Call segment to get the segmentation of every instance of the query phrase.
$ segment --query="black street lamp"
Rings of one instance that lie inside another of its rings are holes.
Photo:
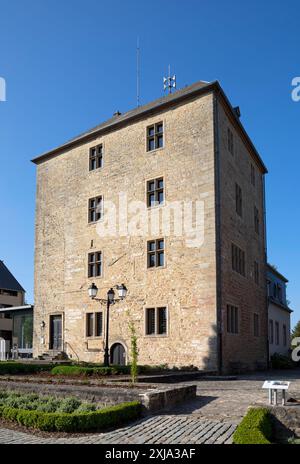
[[[107,293],[107,299],[98,299],[96,298],[98,291],[97,287],[93,282],[88,290],[89,297],[93,300],[99,301],[101,304],[106,304],[106,338],[104,356],[104,366],[107,367],[109,366],[109,314],[110,306],[118,301],[125,299],[127,293],[127,289],[124,284],[118,285],[115,287],[118,291],[119,298],[115,300],[115,292],[112,287]]]

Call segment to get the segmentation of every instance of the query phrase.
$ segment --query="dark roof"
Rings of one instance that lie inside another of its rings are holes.
[[[116,115],[112,118],[81,134],[61,145],[33,159],[31,162],[38,163],[76,146],[83,142],[87,142],[106,132],[115,130],[129,123],[142,118],[147,115],[155,113],[171,106],[192,98],[196,96],[214,91],[221,94],[235,121],[247,142],[250,146],[257,161],[264,173],[267,173],[267,169],[240,121],[239,117],[229,101],[219,83],[216,81],[210,83],[201,81],[198,82],[179,90],[172,94],[160,98],[147,104],[129,111],[120,115]]]
[[[287,278],[282,275],[275,267],[268,263],[267,262],[267,266],[269,270],[270,271],[278,277],[283,281],[286,283],[288,283],[288,282]]]
[[[25,292],[23,288],[11,273],[5,265],[3,261],[0,260],[0,289],[16,291]]]

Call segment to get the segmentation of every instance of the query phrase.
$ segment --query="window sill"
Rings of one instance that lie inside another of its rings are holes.
[[[160,147],[162,148],[158,148],[153,150],[146,150],[146,154],[154,154],[161,151],[165,149],[165,147]]]
[[[168,337],[167,333],[166,335],[144,335],[144,338],[151,338],[155,339],[162,338],[168,338]]]
[[[167,266],[165,264],[164,266],[148,267],[147,266],[147,271],[151,271],[160,270],[166,269]]]

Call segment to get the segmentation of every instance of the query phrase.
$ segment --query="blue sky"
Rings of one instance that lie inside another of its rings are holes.
[[[117,110],[123,112],[136,106],[136,39],[140,36],[141,52],[141,99],[143,104],[162,95],[162,77],[166,74],[169,62],[176,73],[179,87],[201,80],[219,80],[233,105],[239,105],[242,113],[242,121],[269,169],[267,180],[267,216],[269,261],[289,278],[288,296],[294,310],[293,323],[300,318],[300,279],[299,214],[300,180],[299,142],[300,104],[291,99],[291,80],[300,74],[299,45],[300,18],[298,1],[258,0],[247,1],[227,0],[174,0],[170,2],[159,0],[116,0],[112,2],[91,0],[12,0],[8,1],[0,0],[0,74],[7,82],[7,101],[0,104],[0,256],[27,290],[27,300],[33,302],[34,217],[35,199],[35,168],[30,159],[110,117]]]

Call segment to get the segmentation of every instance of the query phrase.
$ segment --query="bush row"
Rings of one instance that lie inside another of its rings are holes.
[[[47,413],[39,411],[35,411],[25,410],[3,406],[0,406],[0,417],[10,421],[14,421],[21,425],[50,432],[83,432],[99,430],[104,430],[108,428],[117,426],[138,418],[141,414],[141,404],[136,401],[121,404],[114,406],[91,412],[80,413]]]
[[[51,372],[53,375],[74,376],[104,376],[108,375],[129,374],[130,372],[130,366],[122,366],[100,367],[94,367],[72,366],[57,366],[52,368]]]
[[[13,362],[0,362],[0,375],[21,374],[33,374],[44,371],[50,371],[53,366],[49,364],[30,364],[15,362],[11,361]]]
[[[17,409],[41,411],[44,412],[61,412],[66,413],[94,411],[100,408],[102,404],[84,402],[75,397],[58,398],[54,396],[44,395],[39,395],[35,393],[23,393],[5,390],[7,391],[0,391],[0,406],[3,406]]]
[[[251,408],[247,413],[237,428],[233,436],[233,444],[271,444],[272,430],[272,426],[271,421],[270,414],[268,410],[263,408]]]

